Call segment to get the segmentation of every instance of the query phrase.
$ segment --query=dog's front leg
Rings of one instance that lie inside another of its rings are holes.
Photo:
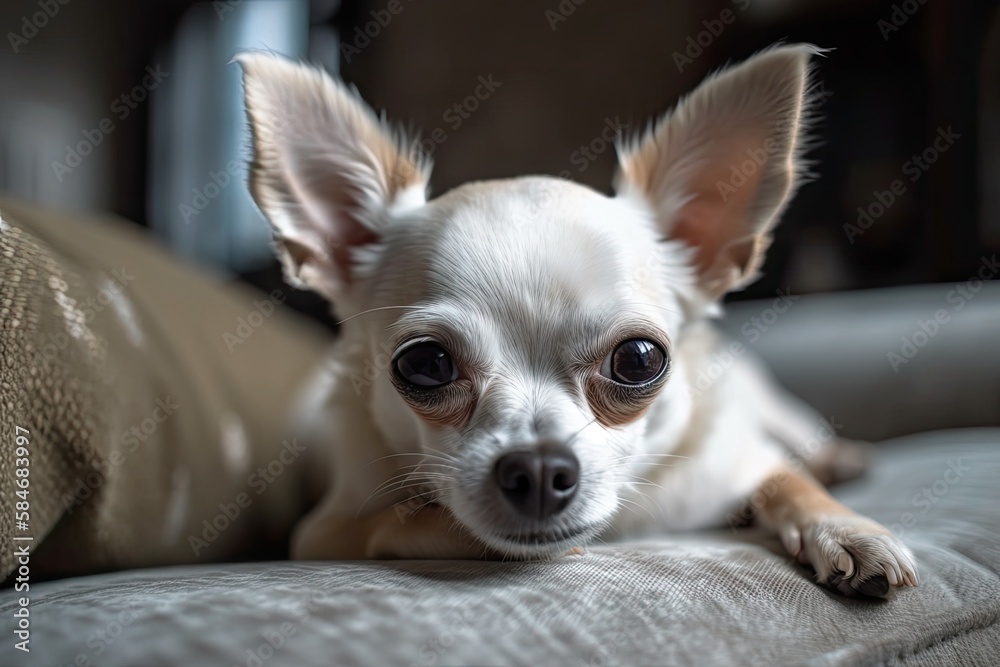
[[[370,558],[383,559],[477,559],[489,556],[487,548],[476,540],[441,505],[431,504],[416,511],[400,510],[394,506],[368,517],[354,517],[331,511],[319,511],[303,520],[293,538],[292,557],[299,560],[353,560]]]
[[[489,557],[491,552],[487,547],[473,537],[465,527],[458,523],[448,510],[438,504],[430,504],[414,512],[398,512],[394,509],[383,512],[373,529],[366,550],[366,558],[424,559],[481,559]]]
[[[883,596],[896,587],[917,585],[916,567],[912,554],[891,532],[877,522],[859,515],[838,502],[821,486],[806,474],[786,466],[767,479],[752,498],[759,503],[759,516],[765,524],[776,530],[789,553],[801,562],[812,564],[819,582],[837,589],[845,595]]]

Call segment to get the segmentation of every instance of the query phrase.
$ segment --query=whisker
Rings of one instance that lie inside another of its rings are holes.
[[[651,486],[663,490],[662,486],[649,481],[644,478],[629,475],[634,479],[626,481],[628,484],[632,485],[647,486]]]
[[[663,509],[659,502],[646,493],[640,489],[636,488],[632,490],[657,508],[659,512],[661,517],[665,516],[664,515]],[[624,498],[620,497],[619,500],[627,500]],[[656,520],[655,515],[653,518],[654,522]]]
[[[409,512],[407,516],[412,516],[418,512],[423,508],[436,502],[437,500],[436,498],[432,498],[432,499],[420,505]]]
[[[395,507],[400,506],[417,498],[438,493],[438,489],[432,489],[408,497],[405,499],[401,500],[393,505]],[[410,511],[407,515],[412,515],[418,510],[427,505],[438,501],[438,497],[432,497],[431,500]]]
[[[596,422],[597,418],[595,417],[582,427],[569,438],[563,445],[568,446],[587,428]]]
[[[386,482],[380,485],[373,492],[383,491],[384,492],[395,491],[414,485],[410,483],[428,483],[432,480],[436,479],[441,480],[451,480],[451,476],[443,473],[418,473],[412,472],[406,474],[404,478],[394,481]]]
[[[673,454],[635,454],[633,455],[627,455],[615,458],[615,461],[636,458],[667,458],[690,459],[690,457]]]
[[[428,450],[433,453],[436,458],[440,458],[445,460],[449,462],[457,462],[457,460],[454,456],[433,448],[428,447]]]
[[[401,491],[410,488],[418,487],[426,485],[431,485],[429,477],[415,477],[412,479],[403,479],[398,482],[396,486],[390,488],[387,483],[383,483],[370,494],[362,504],[358,511],[357,515],[359,516],[368,503],[375,498],[382,497],[391,493]],[[441,479],[451,480],[451,476],[440,475]],[[406,475],[412,475],[415,473],[409,473]]]
[[[421,479],[416,479],[412,480],[402,480],[396,485],[391,488],[387,488],[373,492],[368,500],[385,496],[389,494],[411,488],[419,487],[427,485],[427,480]]]
[[[418,306],[397,305],[393,306],[385,306],[368,309],[355,314],[335,323],[340,325],[362,315],[378,311],[392,309],[413,309],[418,308]]]
[[[397,482],[403,482],[407,481],[415,475],[417,474],[415,470],[410,472],[403,473],[394,476],[376,486],[374,490],[376,492]]]
[[[397,471],[410,471],[405,474],[412,474],[422,468],[432,472],[437,469],[444,470],[458,470],[458,467],[447,464],[433,463],[424,463],[407,466],[401,466],[396,469]],[[439,472],[437,474],[445,474]]]
[[[661,305],[641,302],[635,301],[626,301],[628,302],[623,302],[619,305],[634,305],[651,307],[660,309],[673,314],[681,314],[677,311]]]
[[[637,516],[641,516],[636,509],[632,505],[639,507],[643,507],[636,502],[626,499],[621,498],[618,500],[625,502],[629,503],[629,504],[621,506],[621,509],[627,510],[633,513]],[[648,508],[643,508],[647,513],[649,512]]]
[[[453,462],[455,458],[444,455],[430,454],[423,452],[409,452],[405,453],[399,453],[387,455],[373,460],[366,464],[366,467],[378,462],[392,458],[398,457],[411,456],[428,457],[445,460],[449,462]]]
[[[641,464],[643,468],[649,466],[671,468],[679,467],[678,464],[652,463],[648,463],[644,464]],[[611,465],[611,470],[618,470],[627,468],[629,464],[623,463]]]

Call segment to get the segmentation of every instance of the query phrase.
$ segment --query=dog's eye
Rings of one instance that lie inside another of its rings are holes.
[[[643,339],[630,339],[617,346],[605,360],[601,369],[601,374],[610,379],[621,384],[630,385],[636,385],[645,384],[659,378],[665,371],[668,365],[668,359],[664,350],[657,344],[652,341]]]
[[[427,388],[442,386],[457,378],[457,369],[450,356],[442,347],[435,343],[428,342],[415,345],[405,350],[396,358],[395,365],[396,370],[400,377],[410,384]]]

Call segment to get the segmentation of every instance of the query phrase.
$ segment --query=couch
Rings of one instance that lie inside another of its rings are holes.
[[[922,665],[998,665],[1000,659],[1000,288],[989,276],[959,283],[840,294],[784,297],[780,311],[771,300],[732,304],[720,326],[771,365],[782,384],[820,410],[841,436],[877,441],[870,473],[836,489],[836,496],[898,532],[918,557],[920,588],[901,591],[889,600],[847,599],[813,584],[810,571],[784,555],[777,541],[751,527],[666,536],[654,540],[601,544],[552,562],[390,561],[348,562],[290,562],[281,558],[287,526],[308,502],[308,465],[295,466],[245,510],[238,530],[226,531],[215,545],[197,555],[185,548],[145,549],[133,561],[91,560],[64,525],[75,519],[59,517],[55,530],[38,537],[52,562],[77,563],[80,573],[58,570],[34,573],[28,594],[7,587],[0,592],[3,627],[2,665],[240,665],[244,667],[328,665]],[[235,355],[222,338],[261,296],[178,265],[121,222],[103,219],[82,222],[6,201],[0,207],[82,274],[95,265],[106,271],[126,259],[138,274],[128,294],[149,316],[142,324],[169,342],[167,368],[151,368],[160,378],[189,369],[205,402],[178,420],[222,410],[236,414],[244,426],[250,467],[278,456],[292,395],[320,359],[328,337],[279,307]],[[183,534],[196,534],[245,483],[220,477],[196,490],[183,518]],[[14,649],[23,596],[30,596],[30,654]],[[226,437],[217,430],[200,433],[198,456],[226,456]],[[269,540],[280,546],[268,553],[257,548]]]

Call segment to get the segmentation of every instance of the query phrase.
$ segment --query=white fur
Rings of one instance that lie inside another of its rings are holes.
[[[241,55],[256,146],[251,185],[258,202],[275,227],[276,243],[290,277],[334,300],[343,320],[342,337],[308,398],[311,430],[330,447],[330,493],[298,529],[294,551],[300,555],[334,554],[343,535],[324,533],[405,503],[401,523],[426,504],[444,507],[460,531],[501,554],[523,557],[549,555],[602,534],[630,534],[713,525],[787,462],[768,424],[781,419],[780,400],[753,400],[753,393],[768,383],[745,361],[701,393],[686,390],[720,346],[705,318],[720,311],[716,297],[753,279],[773,225],[802,176],[801,156],[808,103],[808,60],[816,48],[777,47],[712,78],[645,135],[623,150],[615,198],[560,179],[536,177],[468,184],[432,200],[424,198],[429,167],[400,135],[384,127],[355,95],[325,75],[270,55]],[[602,423],[586,391],[596,360],[639,330],[664,342],[671,356],[671,375],[647,410],[627,422]],[[493,479],[494,464],[502,454],[546,440],[567,443],[581,464],[578,494],[564,511],[545,521],[524,519],[507,506]],[[449,350],[474,396],[465,419],[431,422],[403,399],[392,380],[391,357],[414,340],[434,340]],[[760,144],[773,147],[746,189],[720,200],[716,179]],[[553,539],[530,545],[517,536],[542,533]],[[581,531],[563,540],[562,531]]]

